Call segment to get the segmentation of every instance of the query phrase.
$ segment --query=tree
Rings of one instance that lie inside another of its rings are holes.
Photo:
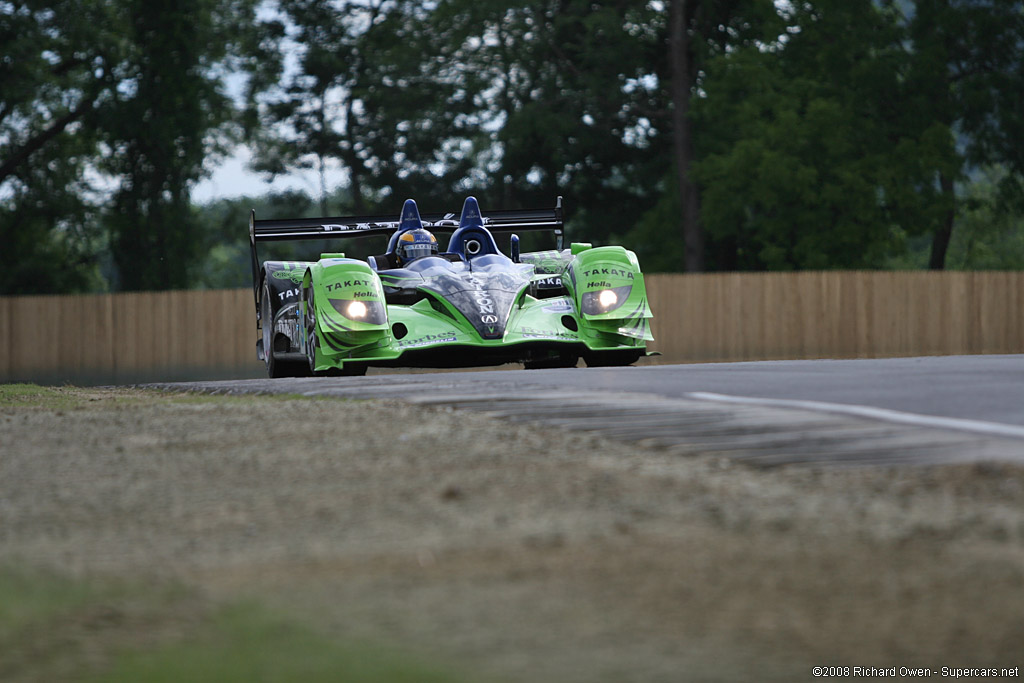
[[[1010,171],[1003,184],[1019,186],[1024,169],[1024,102],[1018,94],[1024,89],[1024,4],[1018,0],[917,0],[903,21],[908,40],[911,62],[908,83],[922,113],[932,125],[947,128],[951,139],[956,136],[956,148],[952,158],[936,165],[934,172],[945,209],[941,222],[935,227],[929,267],[937,270],[944,267],[957,213],[956,183],[962,179],[968,167],[1003,164]]]
[[[96,252],[103,242],[95,225],[96,189],[87,177],[96,153],[98,110],[112,94],[124,45],[118,31],[123,17],[108,0],[55,1],[13,0],[0,7],[0,166],[0,270],[0,293],[20,293],[74,291],[99,286]]]
[[[187,271],[197,251],[189,198],[190,186],[203,174],[203,162],[223,148],[233,111],[223,92],[223,80],[260,41],[255,26],[255,0],[200,0],[144,2],[137,0],[13,0],[0,6],[0,79],[5,84],[0,97],[0,207],[5,245],[18,245],[18,249],[3,249],[0,261],[7,273],[42,272],[48,280],[13,278],[3,291],[54,291],[98,287],[97,267],[109,247],[122,285],[128,289],[185,287]],[[46,268],[54,258],[61,260],[61,269]]]
[[[298,55],[297,72],[284,76],[279,85],[251,103],[250,116],[255,128],[256,168],[271,178],[298,168],[315,168],[320,178],[320,213],[329,215],[326,173],[330,165],[338,164],[347,174],[352,205],[344,210],[364,214],[372,191],[363,187],[368,175],[365,142],[360,136],[367,109],[358,90],[369,60],[373,55],[369,42],[389,11],[394,11],[395,3],[384,0],[357,2],[325,0],[282,0],[280,6]]]
[[[454,163],[457,191],[476,193],[487,206],[533,206],[550,204],[556,195],[565,195],[571,218],[569,231],[579,230],[589,239],[601,241],[625,234],[641,205],[654,199],[664,163],[654,146],[652,116],[665,114],[654,71],[665,61],[658,24],[662,20],[658,6],[643,3],[569,0],[527,0],[516,2],[443,0],[429,16],[431,34],[437,37],[437,56],[426,61],[430,80],[450,86],[448,99],[440,105],[458,113],[441,157]]]
[[[220,144],[214,135],[224,135],[233,118],[233,107],[223,91],[219,68],[251,24],[255,9],[253,1],[215,2],[211,0],[125,0],[132,19],[128,33],[133,50],[124,65],[121,85],[107,110],[108,122],[103,141],[108,152],[101,168],[120,180],[104,220],[111,234],[111,250],[118,269],[122,290],[187,288],[190,268],[199,256],[201,243],[190,200],[191,187],[202,176],[205,158]]]
[[[724,269],[787,269],[879,266],[892,251],[901,249],[903,237],[930,229],[944,209],[934,182],[934,169],[952,159],[952,138],[946,129],[923,117],[906,79],[910,63],[894,13],[867,0],[819,0],[792,6],[783,16],[789,28],[771,43],[753,44],[719,55],[709,66],[704,95],[695,105],[701,134],[695,171],[703,189],[703,218],[710,234],[711,250],[716,267]]]

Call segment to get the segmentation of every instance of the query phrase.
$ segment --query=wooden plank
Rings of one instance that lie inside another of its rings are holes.
[[[12,359],[11,355],[12,341],[11,317],[12,299],[7,297],[0,297],[0,381],[5,381],[12,377]]]

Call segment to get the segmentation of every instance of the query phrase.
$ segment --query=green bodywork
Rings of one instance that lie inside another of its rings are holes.
[[[449,347],[453,354],[510,359],[526,347],[556,352],[563,348],[576,352],[645,351],[645,342],[653,340],[649,323],[651,316],[643,277],[634,254],[623,248],[574,245],[572,250],[523,254],[519,264],[505,259],[493,267],[438,264],[421,272],[401,269],[377,272],[366,263],[332,254],[307,267],[302,276],[302,298],[299,311],[302,331],[302,352],[310,358],[313,371],[344,369],[346,364],[369,365],[405,364],[404,355]],[[562,278],[563,294],[543,297],[541,286],[555,278]],[[605,289],[617,293],[614,305],[604,306],[597,300]]]

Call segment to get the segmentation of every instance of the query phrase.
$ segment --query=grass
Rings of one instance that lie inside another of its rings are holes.
[[[98,401],[121,403],[140,401],[160,401],[172,404],[216,404],[250,402],[255,400],[272,401],[304,400],[317,401],[345,401],[350,399],[328,398],[298,394],[234,395],[189,392],[169,392],[121,387],[101,389],[70,386],[45,386],[23,383],[0,383],[0,409],[74,410],[84,408]]]
[[[188,640],[154,651],[123,657],[100,679],[106,683],[128,683],[142,681],[149,683],[176,683],[180,681],[216,681],[220,683],[251,683],[261,681],[302,681],[306,683],[341,681],[348,683],[446,683],[461,680],[437,667],[429,667],[404,655],[377,647],[339,643],[302,625],[286,621],[269,613],[258,605],[236,604],[221,611],[198,633]]]
[[[29,569],[7,559],[0,566],[0,682],[15,683],[42,681],[81,681],[85,683],[238,682],[282,681],[368,683],[456,683],[471,679],[394,648],[339,641],[301,621],[284,617],[255,602],[212,603],[193,589],[178,585],[132,583],[134,578],[74,579],[54,572]],[[34,410],[61,412],[112,403],[158,402],[172,404],[251,402],[255,400],[282,400],[282,397],[225,396],[167,393],[137,390],[39,386],[32,384],[0,384],[0,412]]]
[[[0,566],[0,679],[8,683],[75,680],[87,683],[173,683],[195,681],[251,683],[278,681],[369,683],[456,683],[470,679],[396,651],[376,646],[339,642],[303,624],[282,617],[255,602],[236,602],[225,605],[213,605],[185,587],[175,586],[140,586],[112,580],[74,580],[47,572],[32,571]]]
[[[75,407],[83,402],[82,398],[73,390],[63,387],[40,386],[33,384],[0,384],[0,408],[7,407],[22,407],[55,409]]]

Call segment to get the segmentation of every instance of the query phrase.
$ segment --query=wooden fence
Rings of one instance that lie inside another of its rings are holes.
[[[251,289],[208,291],[188,291],[0,298],[0,381],[101,382],[131,381],[165,377],[195,377],[210,373],[227,376],[246,376],[263,368],[256,358],[255,311]]]
[[[672,361],[725,361],[806,358],[840,358],[1002,353],[1024,353],[1024,272],[876,272],[831,271],[824,272],[733,274],[663,275],[647,277],[651,304],[655,312],[653,348]]]
[[[663,354],[659,360],[671,362],[1000,353],[1024,353],[1024,272],[832,272],[676,275],[647,275],[656,341],[649,347]],[[255,359],[255,315],[251,289],[235,290],[0,298],[0,381],[115,382],[160,378],[216,376],[259,376],[263,365]]]

